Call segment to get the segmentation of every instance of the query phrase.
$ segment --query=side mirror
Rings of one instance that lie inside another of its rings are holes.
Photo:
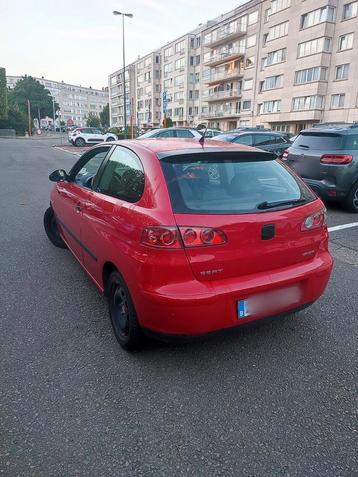
[[[53,182],[58,182],[65,181],[67,178],[67,174],[64,170],[60,169],[58,170],[56,170],[49,175],[49,180]]]

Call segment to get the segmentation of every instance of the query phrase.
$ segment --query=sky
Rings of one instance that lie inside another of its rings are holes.
[[[121,17],[113,16],[112,11],[116,10],[133,13],[134,19],[126,19],[126,60],[127,64],[187,32],[210,19],[214,18],[239,6],[244,0],[76,0],[0,0],[0,66],[5,67],[8,75],[29,75],[86,86],[100,88],[108,85],[108,75],[122,67],[122,42]]]

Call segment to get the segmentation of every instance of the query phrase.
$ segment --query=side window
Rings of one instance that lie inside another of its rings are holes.
[[[101,130],[97,129],[93,129],[92,131],[91,129],[92,133],[97,134],[103,135],[101,134],[103,134]]]
[[[235,143],[247,145],[253,145],[253,136],[250,134],[245,134],[247,135],[242,135],[235,138],[234,141]]]
[[[81,186],[91,188],[93,178],[97,173],[102,163],[110,148],[110,147],[104,147],[96,148],[84,154],[73,168],[70,174],[70,179],[77,184]]]
[[[138,201],[142,196],[144,188],[144,171],[141,163],[136,155],[131,150],[117,146],[107,162],[98,184],[98,191],[105,194],[133,203]]]
[[[167,131],[162,131],[158,133],[156,137],[175,137],[175,131],[173,130],[169,130]]]
[[[194,137],[192,133],[188,130],[183,129],[183,130],[178,129],[176,132],[177,137],[182,138],[192,138]]]
[[[82,129],[81,133],[84,134],[91,134],[93,133],[92,129],[88,128],[83,128],[85,129]]]
[[[346,149],[354,150],[358,150],[358,135],[347,135],[346,143],[345,148]]]
[[[271,145],[276,143],[276,136],[268,134],[256,134],[255,137],[255,146],[259,146],[258,147],[266,145]]]

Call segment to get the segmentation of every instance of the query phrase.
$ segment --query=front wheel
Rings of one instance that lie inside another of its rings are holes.
[[[115,140],[113,137],[108,137],[106,140],[106,142],[111,142]]]
[[[349,193],[344,202],[344,204],[349,211],[354,213],[358,213],[358,180],[352,187]]]
[[[142,333],[137,318],[136,312],[128,288],[119,272],[115,271],[109,277],[107,285],[107,293],[110,317],[113,329],[118,342],[124,350],[132,350],[137,349],[140,347],[142,340]]]
[[[77,138],[75,141],[75,146],[77,147],[81,147],[85,146],[86,143],[84,139],[82,138]]]
[[[46,211],[44,215],[44,226],[47,236],[53,245],[60,248],[67,248],[67,246],[61,237],[58,228],[55,216],[52,207],[49,207]]]

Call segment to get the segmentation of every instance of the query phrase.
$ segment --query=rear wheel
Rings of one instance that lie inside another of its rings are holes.
[[[358,180],[352,187],[349,193],[344,202],[344,204],[349,211],[356,213],[358,213]]]
[[[106,142],[110,142],[114,141],[114,138],[112,137],[108,137],[106,140]]]
[[[52,207],[49,207],[46,211],[44,215],[44,225],[45,231],[49,239],[55,247],[63,248],[67,248],[67,246],[61,237],[58,228],[55,216]]]
[[[82,138],[77,138],[75,141],[75,146],[80,147],[86,146],[85,145],[86,143],[84,139]]]
[[[136,312],[128,288],[119,272],[113,271],[110,276],[106,287],[109,307],[110,318],[115,335],[119,343],[124,349],[129,350],[139,349],[142,341],[142,333],[137,318]]]

